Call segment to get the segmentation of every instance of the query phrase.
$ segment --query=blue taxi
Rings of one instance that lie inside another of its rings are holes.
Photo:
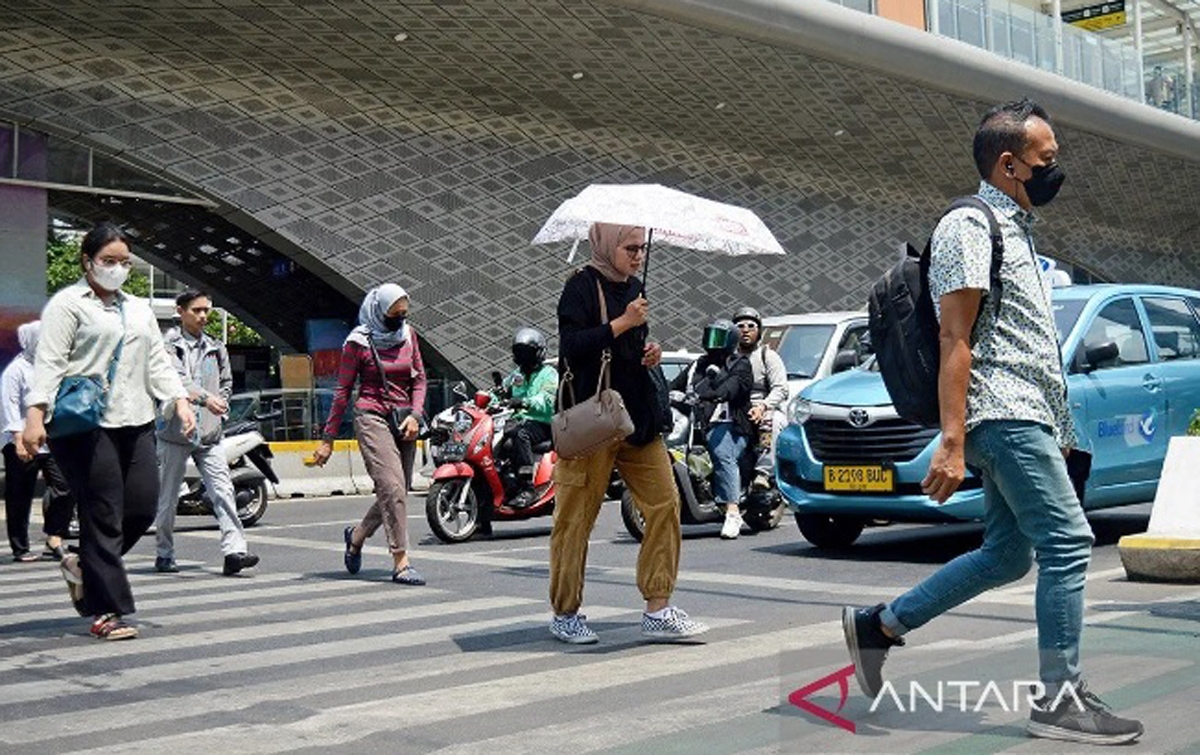
[[[1184,434],[1194,412],[1200,407],[1200,291],[1153,285],[1103,284],[1054,288],[1052,302],[1068,379],[1068,392],[1081,446],[1095,456],[1084,498],[1084,507],[1091,510],[1153,500],[1170,436]],[[940,437],[938,431],[902,420],[895,413],[880,375],[868,365],[810,384],[789,406],[789,423],[777,440],[776,466],[779,488],[794,513],[803,537],[818,547],[848,547],[868,525],[885,522],[942,522],[981,519],[983,506],[980,480],[970,476],[948,501],[940,506],[921,493],[920,486]]]

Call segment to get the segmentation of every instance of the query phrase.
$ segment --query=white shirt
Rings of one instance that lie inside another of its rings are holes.
[[[34,366],[33,387],[27,398],[28,405],[46,404],[50,415],[63,377],[92,375],[106,378],[111,358],[124,332],[124,344],[101,423],[103,427],[127,427],[147,424],[155,419],[155,399],[167,405],[177,399],[186,398],[187,394],[166,350],[153,312],[146,301],[118,292],[114,305],[105,305],[84,278],[52,296],[41,315],[42,327]]]
[[[16,442],[15,435],[23,430],[25,411],[28,407],[27,396],[31,383],[33,371],[33,365],[22,352],[16,356],[4,370],[0,380],[0,401],[2,401],[2,426],[0,426],[0,447]]]

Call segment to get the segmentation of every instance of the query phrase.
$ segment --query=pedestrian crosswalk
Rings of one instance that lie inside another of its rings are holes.
[[[639,633],[640,605],[587,605],[589,622],[603,638],[600,646],[568,647],[552,641],[546,630],[548,611],[540,594],[467,594],[454,586],[413,589],[326,573],[264,573],[232,580],[184,561],[180,575],[155,575],[148,555],[128,558],[143,635],[133,642],[103,643],[86,636],[86,622],[74,616],[52,563],[0,574],[0,752],[209,754],[224,748],[246,753],[381,752],[452,755],[571,752],[619,754],[653,752],[739,753],[798,752],[788,741],[787,681],[846,663],[838,620],[775,623],[702,614],[714,630],[702,642],[669,646],[642,643]],[[949,663],[934,653],[958,653],[954,662],[1016,646],[1027,661],[1033,632],[1028,621],[987,632],[953,632],[910,656],[910,670],[924,672]],[[1019,735],[1020,715],[993,714],[980,731],[943,730],[901,719],[887,720],[902,751],[955,750],[955,745],[999,729],[1003,745],[1030,747]],[[1163,682],[1167,700],[1195,690],[1182,683],[1195,658],[1141,662],[1136,683]],[[816,722],[813,744],[825,752],[846,743]],[[1006,611],[1027,586],[1016,586],[990,604]],[[1125,609],[1098,617],[1097,624],[1128,620],[1138,612]],[[450,559],[506,560],[448,551],[432,554]],[[789,659],[811,650],[804,667],[785,668]],[[829,583],[821,583],[810,594],[829,593]],[[781,584],[796,593],[804,584]],[[1111,660],[1097,667],[1110,674]]]

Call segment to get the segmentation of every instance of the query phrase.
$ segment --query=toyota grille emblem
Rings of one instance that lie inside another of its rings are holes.
[[[861,428],[867,425],[870,421],[869,413],[865,409],[859,408],[853,408],[848,415],[848,421],[852,426]]]

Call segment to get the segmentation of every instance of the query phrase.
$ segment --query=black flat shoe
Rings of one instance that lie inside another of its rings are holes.
[[[235,553],[224,556],[223,574],[226,576],[231,576],[236,574],[247,568],[251,568],[255,566],[259,563],[259,557],[250,553],[244,554]]]
[[[47,544],[41,556],[42,559],[60,561],[68,554],[68,550],[61,544],[53,547]]]
[[[410,565],[400,570],[393,573],[392,580],[394,583],[412,586],[422,586],[426,584],[426,579]]]

